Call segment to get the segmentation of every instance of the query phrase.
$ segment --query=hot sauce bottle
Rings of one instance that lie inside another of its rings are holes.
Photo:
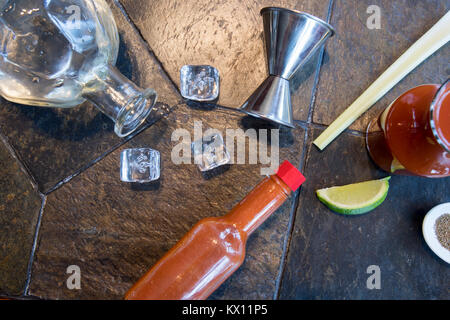
[[[240,202],[225,216],[202,219],[140,279],[126,294],[125,299],[130,300],[200,300],[205,299],[213,293],[228,277],[240,267],[244,260],[247,237],[256,229],[294,193],[305,180],[302,174],[286,160],[279,168],[276,174],[265,178]]]

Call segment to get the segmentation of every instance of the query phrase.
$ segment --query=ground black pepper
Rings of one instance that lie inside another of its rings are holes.
[[[436,220],[435,229],[437,237],[442,246],[446,248],[446,249],[450,251],[450,214],[443,214]]]

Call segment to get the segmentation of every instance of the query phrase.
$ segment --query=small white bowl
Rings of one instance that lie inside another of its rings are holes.
[[[436,220],[441,216],[445,214],[450,214],[450,203],[445,203],[437,206],[430,210],[425,217],[423,221],[422,229],[425,241],[434,253],[446,262],[450,264],[450,251],[443,247],[439,241],[436,234],[435,229]]]

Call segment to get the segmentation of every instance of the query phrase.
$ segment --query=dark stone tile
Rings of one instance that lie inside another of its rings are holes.
[[[186,106],[181,104],[177,109],[114,152],[48,196],[39,236],[39,244],[33,266],[30,293],[43,298],[121,298],[130,286],[136,281],[201,218],[224,215],[261,180],[260,168],[267,165],[236,164],[228,166],[209,175],[203,175],[195,164],[174,164],[170,157],[173,148],[180,140],[170,141],[175,129],[186,129],[192,136],[194,121],[203,121],[203,128],[210,127],[220,130],[224,133],[224,129],[273,128],[257,120],[221,110],[204,110],[201,105]],[[292,200],[278,210],[248,241],[248,253],[244,266],[213,295],[214,299],[240,299],[273,298],[285,240],[287,233]],[[159,181],[145,185],[122,183],[119,179],[119,153],[127,147],[150,147],[161,151],[162,173]],[[303,148],[304,129],[298,128],[293,130],[287,129],[280,132],[280,159],[288,159],[298,165]],[[71,291],[65,288],[66,268],[73,264],[80,266],[82,275],[82,289]]]
[[[33,107],[14,104],[2,99],[0,103],[0,130],[6,137],[33,176],[42,192],[47,191],[61,181],[122,142],[113,132],[114,123],[89,103],[85,103],[79,107],[68,109]],[[128,77],[143,87],[152,87],[159,93],[159,101],[173,106],[180,98],[174,88],[134,28],[117,7],[113,4],[112,9],[118,25],[121,40],[118,64],[118,68]]]
[[[325,61],[321,69],[313,116],[314,122],[328,125],[333,121],[381,75],[391,64],[443,16],[449,9],[449,1],[441,0],[411,1],[405,0],[396,1],[378,0],[348,1],[336,0],[332,9],[331,24],[336,28],[336,35],[327,42]],[[426,83],[441,83],[450,76],[450,70],[448,66],[448,58],[450,54],[450,46],[447,44],[407,76],[350,127],[356,130],[365,130],[369,122],[401,94],[411,88]],[[370,15],[366,11],[370,5],[378,5],[381,10],[381,29],[368,29],[366,25],[367,19]]]
[[[280,292],[280,299],[449,299],[448,283],[450,279],[447,264],[438,258],[427,246],[422,236],[421,225],[425,214],[437,204],[450,201],[449,193],[450,179],[428,179],[417,177],[393,176],[390,183],[390,190],[387,198],[383,204],[373,211],[364,215],[351,217],[333,213],[318,200],[314,190],[335,185],[342,185],[384,177],[385,173],[377,169],[370,159],[365,149],[364,137],[344,133],[339,143],[332,144],[322,154],[311,144],[304,174],[308,179],[302,188],[286,265]],[[368,277],[367,268],[372,265],[379,265],[381,272],[381,290],[369,290],[366,285]],[[317,137],[320,132],[313,130],[313,136]]]
[[[128,13],[172,79],[179,87],[180,81],[179,69],[186,64],[209,64],[219,69],[221,80],[221,93],[218,101],[220,105],[237,108],[241,106],[256,88],[260,85],[267,75],[267,69],[264,50],[263,25],[259,12],[261,8],[268,6],[276,6],[305,11],[325,19],[328,11],[329,0],[314,1],[310,0],[300,1],[287,0],[277,1],[242,1],[238,0],[228,1],[178,1],[172,0],[146,1],[120,0]],[[295,120],[307,120],[317,61],[317,56],[300,71],[291,82],[292,100]]]
[[[37,221],[41,206],[41,198],[38,192],[33,187],[29,178],[22,170],[19,165],[17,160],[10,153],[1,140],[0,141],[0,188],[0,295],[9,295],[18,296],[24,293],[27,276],[27,270]]]

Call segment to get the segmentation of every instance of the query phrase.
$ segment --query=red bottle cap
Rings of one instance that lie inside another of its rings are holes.
[[[290,162],[286,160],[280,166],[276,175],[285,182],[293,192],[297,191],[298,188],[304,183],[306,179],[298,169],[293,166]]]

